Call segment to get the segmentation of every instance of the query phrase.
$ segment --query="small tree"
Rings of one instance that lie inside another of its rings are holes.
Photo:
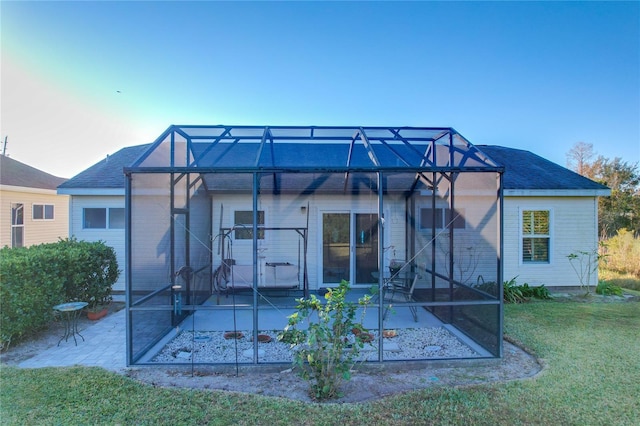
[[[580,288],[584,290],[587,295],[590,295],[591,279],[593,274],[597,272],[598,268],[599,262],[603,257],[596,248],[591,251],[578,251],[567,256],[572,267],[576,273],[580,282]]]
[[[288,323],[283,332],[279,333],[278,339],[290,344],[294,352],[293,366],[298,369],[301,377],[310,382],[312,397],[321,400],[339,397],[339,386],[342,380],[350,380],[351,370],[364,344],[358,336],[363,335],[368,332],[362,325],[367,305],[369,305],[371,296],[367,295],[359,299],[357,303],[345,301],[350,284],[343,279],[337,288],[329,289],[325,295],[326,303],[324,304],[314,295],[307,299],[298,299],[297,312],[289,316]],[[357,306],[364,308],[359,322],[355,321]],[[307,329],[300,328],[306,321]]]

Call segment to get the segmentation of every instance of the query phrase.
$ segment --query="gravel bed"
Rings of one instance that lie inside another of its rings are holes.
[[[236,339],[226,339],[221,331],[189,331],[185,330],[175,337],[153,358],[151,362],[166,363],[231,363],[237,362],[250,363],[253,359],[253,344],[251,330],[242,330],[243,337]],[[479,354],[465,344],[443,327],[434,328],[398,329],[396,337],[384,338],[384,360],[404,360],[438,358],[461,358],[478,356]],[[278,342],[276,337],[279,331],[262,330],[258,334],[271,336],[271,342],[258,342],[258,361],[263,362],[281,362],[288,363],[292,361],[292,352],[289,344]],[[360,360],[378,360],[378,333],[372,332],[374,339],[370,344],[366,344],[360,354]]]

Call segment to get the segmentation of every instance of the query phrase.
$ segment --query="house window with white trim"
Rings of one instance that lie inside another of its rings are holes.
[[[235,240],[244,240],[253,239],[253,211],[235,211],[234,216]],[[265,216],[264,211],[257,211],[257,221],[258,226],[264,226],[265,222]],[[257,239],[264,239],[264,229],[259,229]]]
[[[550,259],[550,210],[522,210],[522,263],[549,263]]]
[[[124,208],[83,208],[83,229],[124,229]]]
[[[54,204],[32,204],[32,216],[33,220],[54,220]]]
[[[11,203],[11,248],[24,247],[24,204],[20,203]]]

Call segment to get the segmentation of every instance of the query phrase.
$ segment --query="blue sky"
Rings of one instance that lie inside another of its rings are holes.
[[[564,166],[571,146],[580,141],[591,143],[598,154],[635,163],[640,160],[640,2],[257,2],[1,2],[1,106],[0,137],[8,136],[7,153],[13,158],[59,176],[70,177],[124,146],[151,142],[171,124],[199,124],[452,126],[474,144],[496,144],[529,150]]]

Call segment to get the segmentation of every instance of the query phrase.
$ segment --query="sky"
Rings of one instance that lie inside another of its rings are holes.
[[[473,144],[499,145],[528,150],[564,166],[570,149],[577,141],[592,144],[596,154],[633,163],[640,162],[640,2],[149,2],[55,2],[15,2],[3,0],[0,4],[0,138],[7,138],[6,155],[60,177],[71,177],[123,147],[153,142],[171,124],[414,126],[452,127]]]

